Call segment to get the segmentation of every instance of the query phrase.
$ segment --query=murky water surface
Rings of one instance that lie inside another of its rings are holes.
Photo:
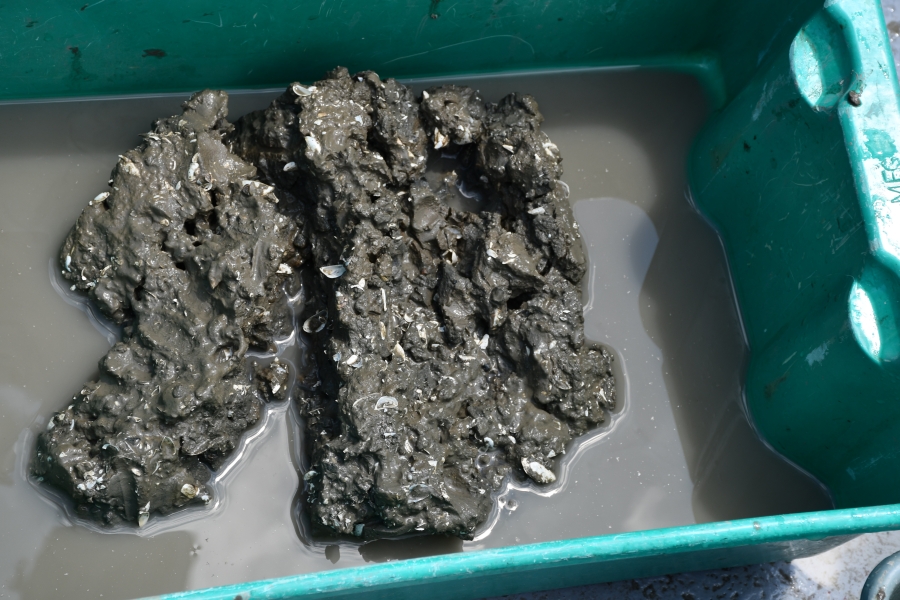
[[[30,487],[24,476],[35,434],[91,375],[110,345],[110,335],[53,289],[51,271],[61,241],[85,204],[103,189],[119,154],[137,144],[153,119],[176,113],[183,97],[0,105],[0,365],[0,598],[44,599],[127,598],[439,553],[826,508],[830,500],[816,483],[776,456],[756,437],[742,409],[741,386],[746,354],[723,252],[716,235],[689,204],[685,174],[689,145],[707,113],[700,87],[687,76],[641,71],[594,72],[463,79],[493,101],[512,90],[532,93],[541,104],[546,131],[561,150],[575,212],[590,254],[589,279],[585,282],[586,334],[612,348],[617,357],[621,405],[609,426],[581,440],[567,453],[565,474],[550,491],[512,486],[502,494],[494,525],[473,543],[443,538],[376,542],[361,546],[309,546],[299,537],[293,514],[297,489],[297,428],[288,405],[276,406],[221,482],[226,491],[215,508],[150,524],[143,535],[99,533],[71,523],[63,510]],[[267,104],[275,93],[233,94],[231,118]]]

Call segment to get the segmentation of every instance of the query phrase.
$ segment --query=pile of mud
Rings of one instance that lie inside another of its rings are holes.
[[[181,115],[156,122],[139,147],[121,156],[106,191],[88,205],[65,241],[60,256],[62,274],[123,330],[122,338],[100,362],[100,374],[55,415],[38,439],[32,473],[72,498],[78,514],[104,523],[145,522],[150,515],[210,501],[210,476],[239,446],[242,434],[260,419],[265,403],[291,396],[302,413],[311,468],[302,477],[307,511],[314,526],[328,532],[370,538],[434,532],[470,538],[492,511],[491,495],[511,472],[545,485],[555,482],[554,465],[570,440],[603,422],[616,401],[610,354],[585,343],[580,283],[586,269],[580,237],[569,206],[558,149],[540,129],[542,117],[533,97],[515,94],[488,105],[469,87],[445,86],[428,89],[418,98],[399,82],[339,68],[312,86],[293,84],[266,109],[228,123],[226,93],[207,90],[194,95]],[[249,348],[264,350],[293,330],[283,288],[303,289],[302,326],[313,369],[293,375],[283,362],[260,367],[245,358]]]

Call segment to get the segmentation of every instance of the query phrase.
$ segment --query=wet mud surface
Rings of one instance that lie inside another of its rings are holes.
[[[190,504],[210,502],[209,473],[220,466],[239,445],[242,434],[260,419],[263,402],[285,395],[272,384],[286,375],[270,367],[254,375],[243,360],[250,346],[268,346],[275,336],[290,330],[291,324],[282,288],[293,255],[294,222],[274,209],[278,200],[272,188],[252,179],[257,169],[228,151],[221,140],[229,130],[226,93],[205,91],[186,102],[183,116],[158,121],[142,146],[122,155],[112,174],[109,191],[95,197],[81,215],[60,250],[61,273],[75,289],[85,293],[104,315],[122,327],[122,338],[99,363],[100,377],[85,384],[66,409],[55,414],[38,440],[32,474],[72,497],[79,515],[111,524],[127,521],[143,525],[153,512],[164,514]]]
[[[546,485],[556,481],[556,464],[570,440],[605,421],[617,400],[609,352],[585,342],[581,290],[586,261],[569,204],[558,149],[540,129],[542,118],[534,98],[516,93],[487,105],[473,89],[455,86],[432,87],[417,97],[398,82],[338,68],[313,86],[294,84],[268,107],[229,124],[224,92],[203,91],[186,103],[184,115],[158,121],[141,146],[120,157],[108,191],[91,201],[64,243],[60,256],[61,273],[124,331],[121,339],[100,362],[100,378],[87,384],[39,437],[31,472],[73,498],[79,514],[107,523],[145,523],[149,515],[209,501],[208,478],[237,449],[242,434],[258,421],[265,402],[286,398],[289,372],[281,363],[253,369],[244,358],[250,348],[265,350],[292,330],[284,288],[303,290],[302,328],[314,367],[298,375],[293,395],[305,422],[310,467],[303,476],[304,505],[316,532],[371,538],[440,533],[470,539],[492,511],[492,495],[508,475]]]

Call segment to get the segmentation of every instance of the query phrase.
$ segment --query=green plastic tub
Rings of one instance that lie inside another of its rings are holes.
[[[339,0],[197,1],[37,0],[0,6],[0,99],[38,99],[193,91],[205,86],[238,89],[280,87],[293,80],[314,80],[336,64],[402,78],[616,66],[642,66],[690,72],[702,82],[714,110],[692,149],[690,176],[694,201],[722,235],[751,354],[746,381],[746,404],[759,432],[776,450],[826,484],[836,503],[835,510],[637,532],[441,556],[174,594],[167,598],[461,598],[486,596],[801,557],[825,550],[861,533],[900,528],[900,396],[900,116],[897,81],[881,11],[876,0],[704,0],[673,2],[642,0],[493,0]]]

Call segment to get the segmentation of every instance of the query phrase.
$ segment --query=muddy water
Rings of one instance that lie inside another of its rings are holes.
[[[117,154],[135,145],[153,118],[176,113],[182,97],[174,97],[0,106],[0,397],[0,598],[115,598],[139,596],[422,555],[829,507],[828,498],[816,483],[771,453],[756,437],[742,410],[740,388],[746,355],[723,254],[716,236],[689,205],[684,170],[690,142],[706,112],[701,90],[690,78],[671,74],[623,71],[470,79],[491,100],[515,89],[535,94],[546,117],[545,129],[564,155],[565,178],[590,255],[589,280],[585,282],[586,335],[611,347],[617,355],[622,406],[609,426],[570,449],[560,486],[540,493],[513,486],[503,492],[495,524],[476,542],[436,539],[335,547],[304,545],[293,516],[297,483],[296,426],[286,405],[275,408],[223,482],[227,490],[216,508],[175,521],[151,523],[144,535],[99,533],[72,524],[63,510],[30,487],[23,477],[35,433],[94,371],[110,340],[85,312],[65,301],[51,286],[51,263],[65,234],[87,201],[103,190]],[[274,93],[232,95],[232,117],[267,103]]]

